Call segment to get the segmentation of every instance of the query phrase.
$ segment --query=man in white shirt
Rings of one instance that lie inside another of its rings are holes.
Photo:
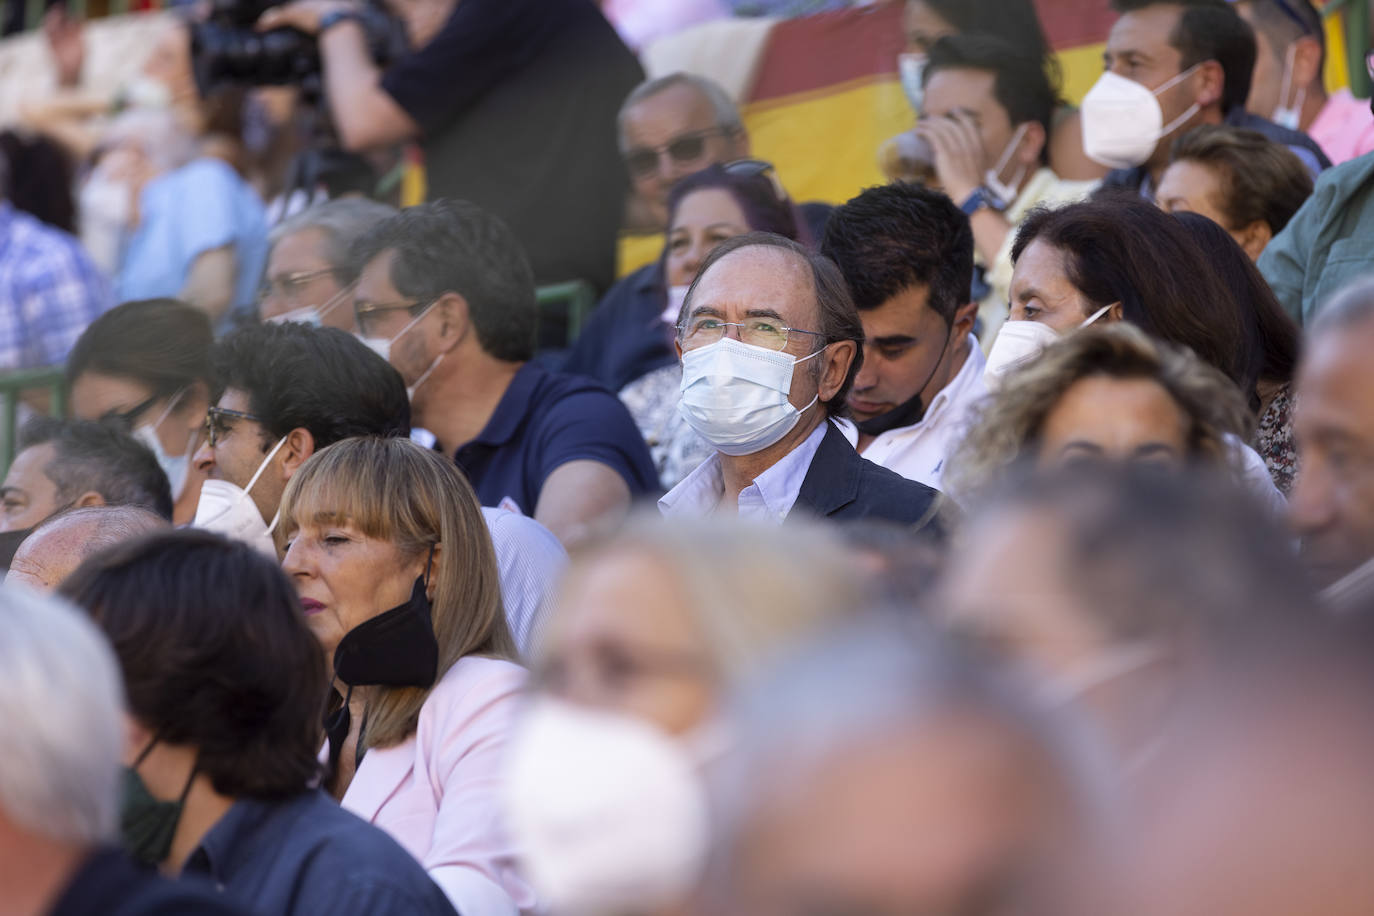
[[[822,250],[839,265],[857,306],[864,331],[863,361],[847,400],[855,422],[841,425],[846,437],[866,459],[938,490],[946,459],[962,438],[971,408],[987,393],[983,380],[984,357],[972,332],[979,304],[971,300],[974,242],[969,219],[945,195],[914,184],[894,184],[868,189],[831,214]]]
[[[937,492],[862,459],[830,420],[846,411],[846,395],[863,361],[859,345],[863,329],[842,276],[831,260],[787,239],[764,232],[734,238],[717,247],[702,265],[679,313],[677,346],[683,365],[681,410],[685,420],[717,452],[658,502],[665,516],[699,516],[718,512],[779,523],[796,514],[843,520],[879,518],[907,525],[927,525],[938,535]]]

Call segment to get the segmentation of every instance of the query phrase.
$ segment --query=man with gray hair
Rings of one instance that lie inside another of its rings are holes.
[[[315,205],[289,218],[274,228],[270,234],[267,267],[258,304],[260,318],[270,322],[299,321],[318,326],[336,327],[351,333],[355,326],[353,313],[344,291],[356,277],[357,271],[348,258],[351,245],[372,226],[394,215],[396,208],[362,197],[344,197]]]
[[[737,107],[723,88],[709,79],[689,73],[679,72],[646,81],[634,89],[622,104],[618,118],[619,147],[633,186],[630,228],[645,231],[664,231],[668,219],[667,202],[670,189],[679,179],[714,164],[748,157],[749,141]]]
[[[167,519],[143,507],[132,505],[118,506],[95,506],[69,510],[42,523],[19,545],[4,581],[8,584],[21,584],[34,590],[47,592],[54,589],[87,558],[110,547],[171,526]]]
[[[241,912],[214,895],[187,885],[175,885],[136,867],[108,845],[115,839],[120,816],[120,775],[126,735],[121,676],[114,655],[92,623],[64,602],[10,588],[0,588],[0,666],[6,673],[0,684],[0,715],[6,726],[6,764],[0,768],[0,887],[4,887],[4,912],[21,916],[91,916],[114,913],[126,916],[185,913],[230,914]]]
[[[1288,503],[1291,524],[1302,540],[1302,552],[1312,573],[1338,605],[1365,604],[1374,596],[1374,467],[1374,366],[1368,355],[1374,347],[1374,279],[1367,278],[1345,288],[1327,303],[1312,324],[1296,380],[1296,405],[1293,430],[1299,456],[1298,471]]]
[[[723,914],[890,913],[1062,913],[1069,900],[1101,891],[1084,887],[1081,873],[1097,874],[1095,857],[1104,851],[1096,773],[1056,720],[1024,700],[1024,688],[962,658],[927,634],[889,622],[852,623],[800,650],[755,681],[729,705],[724,727],[733,740],[731,750],[713,770],[710,795],[717,833],[703,894],[703,912]]]

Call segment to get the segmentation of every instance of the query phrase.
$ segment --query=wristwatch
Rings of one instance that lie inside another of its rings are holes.
[[[979,185],[960,205],[961,211],[967,216],[971,216],[979,210],[985,207],[998,211],[1004,208],[1003,203],[985,187]]]
[[[341,22],[350,20],[361,22],[362,16],[356,9],[338,9],[332,10],[321,17],[316,34],[323,35],[328,29]]]

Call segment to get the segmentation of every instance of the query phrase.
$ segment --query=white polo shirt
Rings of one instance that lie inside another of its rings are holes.
[[[891,470],[906,478],[939,490],[946,459],[959,444],[967,430],[971,409],[987,395],[983,377],[986,361],[976,338],[970,334],[968,338],[969,354],[959,372],[935,397],[919,423],[890,430],[876,437],[862,453],[862,457]],[[857,448],[858,430],[851,421],[836,420],[837,425],[851,444]]]

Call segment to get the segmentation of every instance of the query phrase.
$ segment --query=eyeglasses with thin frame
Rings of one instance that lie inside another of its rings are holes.
[[[438,297],[411,303],[372,303],[354,304],[355,318],[360,334],[365,337],[374,336],[381,316],[395,311],[407,311],[412,318],[418,317],[426,309],[437,301]]]
[[[336,268],[324,268],[314,271],[297,272],[274,277],[264,277],[258,292],[260,302],[273,295],[290,302],[295,303],[302,290],[311,282],[321,276],[337,274]]]
[[[824,334],[803,329],[787,327],[775,319],[763,317],[749,318],[742,322],[727,322],[714,315],[698,315],[689,319],[687,323],[677,326],[683,350],[694,350],[719,342],[725,335],[728,328],[736,328],[741,342],[766,349],[781,351],[786,347],[790,334],[795,333],[824,338]]]
[[[708,129],[680,134],[668,143],[657,147],[637,147],[629,150],[623,155],[628,171],[635,177],[643,177],[657,172],[662,154],[666,152],[676,165],[684,165],[700,161],[705,153],[707,139],[729,133],[721,126]]]
[[[205,422],[206,436],[210,448],[216,447],[219,441],[230,429],[230,424],[225,422],[225,418],[231,418],[237,420],[247,420],[264,424],[264,419],[250,413],[224,408],[217,406],[213,406],[208,409]]]

